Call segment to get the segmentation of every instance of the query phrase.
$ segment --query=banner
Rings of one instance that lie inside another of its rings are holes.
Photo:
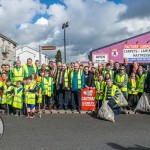
[[[148,45],[136,44],[127,44],[129,45],[125,45],[123,51],[123,57],[127,57],[129,61],[142,61],[140,62],[150,61],[150,45],[146,44]]]
[[[95,110],[96,108],[96,102],[95,98],[96,94],[96,89],[94,88],[91,89],[85,88],[81,90],[81,110]]]

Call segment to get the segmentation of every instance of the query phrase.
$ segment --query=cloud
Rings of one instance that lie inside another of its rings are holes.
[[[46,18],[42,17],[38,19],[35,24],[40,25],[48,25],[48,20]]]
[[[150,4],[150,0],[135,0],[137,1],[129,0],[123,0],[124,4],[127,5],[127,11],[126,11],[120,15],[120,20],[129,19],[134,19],[132,18],[137,19],[149,18],[150,16],[150,12],[149,8]]]
[[[127,0],[122,3],[117,4],[112,1],[102,0],[85,0],[85,2],[82,0],[63,0],[63,4],[53,4],[48,7],[44,4],[41,4],[39,0],[34,1],[30,0],[11,0],[8,4],[8,0],[0,0],[1,7],[0,8],[0,16],[3,20],[0,25],[0,32],[5,35],[14,39],[21,45],[26,45],[36,49],[38,49],[39,45],[52,45],[57,46],[57,49],[60,49],[63,56],[64,33],[62,29],[62,24],[69,21],[69,26],[66,30],[67,56],[67,61],[83,60],[87,59],[90,50],[133,36],[149,30],[150,26],[148,15],[148,13],[145,9],[145,14],[141,15],[137,15],[132,13],[133,5],[129,0]],[[147,8],[146,4],[141,5],[140,0],[136,0],[138,4],[135,4],[138,10],[140,4],[142,9]],[[45,52],[51,56],[49,57],[55,57],[56,51],[51,52]],[[42,14],[34,23],[32,22],[37,14]],[[145,0],[141,0],[147,2],[148,5],[149,2]],[[48,16],[46,19],[44,15]],[[19,24],[18,28],[15,27]]]

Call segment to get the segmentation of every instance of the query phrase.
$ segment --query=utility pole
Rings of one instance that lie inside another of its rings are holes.
[[[65,30],[68,26],[69,28],[69,23],[67,22],[62,25],[62,29],[64,29],[64,61],[66,64],[66,30]]]

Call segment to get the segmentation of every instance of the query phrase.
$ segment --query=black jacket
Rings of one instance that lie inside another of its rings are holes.
[[[94,79],[94,75],[90,72],[87,73],[89,74],[85,74],[85,86],[91,87],[95,87]]]

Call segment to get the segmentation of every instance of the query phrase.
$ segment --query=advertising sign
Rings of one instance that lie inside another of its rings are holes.
[[[99,63],[104,63],[108,62],[108,55],[106,54],[94,54],[92,59],[95,66],[96,65]]]
[[[96,99],[95,101],[96,89],[94,88],[91,89],[85,88],[81,90],[81,110],[95,110],[96,108]]]
[[[123,57],[127,57],[129,61],[137,61],[141,62],[150,61],[150,46],[149,44],[145,45],[141,44],[137,44],[133,45],[135,44],[131,45],[133,44],[127,44],[129,45],[125,45],[123,51]]]

